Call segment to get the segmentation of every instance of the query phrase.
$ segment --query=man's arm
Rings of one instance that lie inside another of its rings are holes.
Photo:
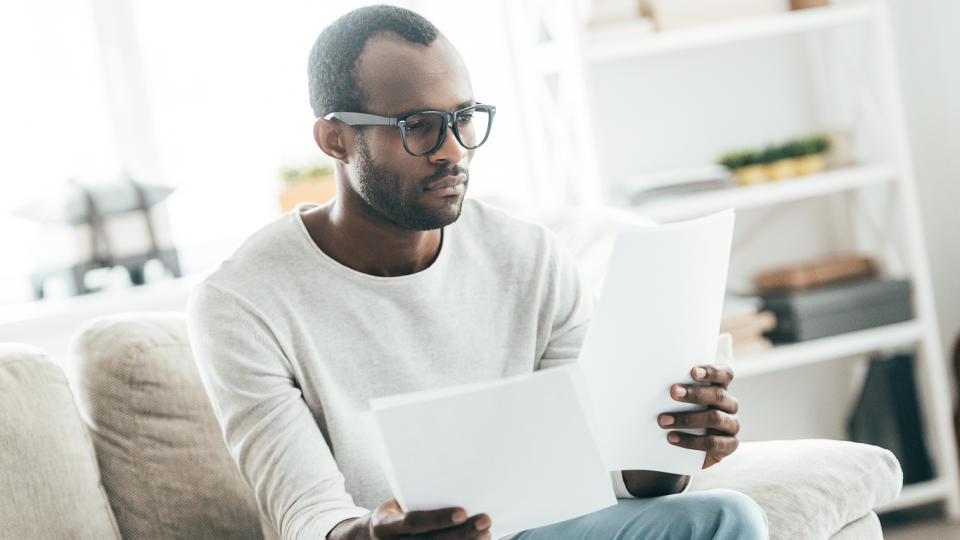
[[[404,513],[393,499],[373,511],[356,506],[344,486],[344,479],[312,414],[295,382],[286,359],[269,326],[254,308],[239,297],[204,283],[195,292],[189,305],[189,327],[192,346],[203,382],[223,432],[227,447],[246,481],[253,489],[258,505],[282,538],[327,538],[339,540],[370,540],[400,538],[433,538],[441,531],[445,539],[489,539],[490,517],[483,513],[467,518],[463,509],[452,508]]]
[[[200,375],[223,432],[226,445],[246,482],[251,486],[259,507],[282,538],[323,538],[338,522],[367,514],[367,509],[356,506],[344,487],[344,479],[294,379],[288,362],[270,327],[256,309],[240,297],[205,283],[195,290],[188,309],[190,338]]]

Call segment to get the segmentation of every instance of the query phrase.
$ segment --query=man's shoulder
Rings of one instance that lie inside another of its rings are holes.
[[[288,212],[266,224],[250,235],[238,248],[204,279],[203,283],[214,285],[222,289],[241,289],[248,285],[274,281],[280,268],[296,263],[292,260],[303,250],[296,249],[297,233],[295,220],[299,217],[294,213]]]

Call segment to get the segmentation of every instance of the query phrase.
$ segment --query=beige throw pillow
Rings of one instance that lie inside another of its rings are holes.
[[[262,538],[255,499],[226,449],[221,432],[195,366],[187,338],[184,316],[180,313],[142,313],[110,317],[94,321],[74,339],[69,375],[76,388],[79,408],[91,428],[105,486],[125,540],[164,538],[203,539]]]
[[[95,455],[87,429],[79,416],[64,374],[44,351],[23,345],[0,343],[0,537],[30,539],[119,539],[120,535],[102,485]]]

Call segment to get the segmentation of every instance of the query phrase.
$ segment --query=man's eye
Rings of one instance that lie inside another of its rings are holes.
[[[459,124],[466,124],[472,122],[473,118],[473,113],[469,113],[467,114],[462,114],[457,116]]]
[[[423,128],[423,122],[418,121],[416,122],[411,122],[405,123],[404,127],[407,132],[418,130]]]

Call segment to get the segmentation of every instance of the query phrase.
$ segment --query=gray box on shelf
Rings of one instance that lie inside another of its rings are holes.
[[[777,317],[777,327],[765,335],[776,343],[789,343],[810,340],[909,320],[913,318],[911,281],[904,279],[870,278],[839,283],[801,291],[783,291],[763,295],[764,309],[773,311]]]

